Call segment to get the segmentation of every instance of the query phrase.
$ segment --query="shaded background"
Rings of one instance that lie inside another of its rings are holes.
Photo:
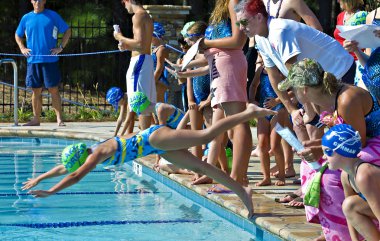
[[[70,41],[63,53],[81,53],[112,50],[117,49],[117,44],[112,35],[113,30],[112,25],[119,24],[123,33],[128,37],[132,37],[131,17],[124,8],[119,0],[65,0],[47,0],[46,8],[57,11],[70,26],[72,30],[72,36]],[[89,95],[97,97],[91,99],[90,104],[105,108],[109,107],[104,100],[105,91],[112,86],[118,86],[125,90],[125,74],[129,64],[130,52],[78,57],[64,57],[60,58],[61,73],[63,80],[61,88],[64,97],[80,101],[82,95]],[[29,0],[0,0],[1,15],[0,19],[0,58],[6,58],[1,53],[21,53],[14,39],[14,33],[22,16],[33,9]],[[340,12],[339,5],[335,0],[306,0],[306,2],[315,13],[320,21],[326,33],[331,34],[335,26],[336,15]],[[186,20],[202,20],[207,21],[215,1],[193,0],[146,0],[143,4],[154,5],[187,5],[193,7]],[[0,112],[6,112],[8,108],[12,108],[12,93],[4,85],[0,85]],[[2,65],[0,69],[0,81],[13,84],[13,68],[9,65]],[[25,86],[26,61],[24,57],[13,57],[17,62],[19,70],[19,86]],[[26,91],[23,96],[27,98]],[[373,3],[367,1],[367,5]],[[43,105],[48,106],[49,102]]]

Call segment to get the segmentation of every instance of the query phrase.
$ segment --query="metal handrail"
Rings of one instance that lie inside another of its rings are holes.
[[[11,63],[13,67],[14,75],[14,126],[18,126],[18,71],[16,63],[17,62],[13,59],[1,59],[0,61],[0,65],[2,64]]]

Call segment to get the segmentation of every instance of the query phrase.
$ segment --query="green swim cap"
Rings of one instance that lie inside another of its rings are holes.
[[[78,144],[73,144],[66,147],[62,152],[62,154],[61,159],[62,163],[68,172],[73,172],[77,170],[80,166],[84,164],[88,155],[87,147],[85,143],[76,143]]]
[[[134,92],[129,98],[129,104],[132,111],[139,115],[142,112],[146,110],[151,103],[148,98],[144,93],[140,92]]]

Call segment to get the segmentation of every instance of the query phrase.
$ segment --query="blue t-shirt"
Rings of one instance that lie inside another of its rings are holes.
[[[65,22],[60,16],[59,14],[51,10],[46,9],[40,13],[34,13],[33,11],[24,15],[21,20],[16,32],[17,35],[22,38],[26,35],[26,47],[32,50],[31,52],[31,56],[27,58],[27,63],[49,63],[58,61],[58,56],[35,57],[32,55],[50,55],[51,51],[50,50],[57,47],[57,42],[58,34],[64,33],[69,27]]]

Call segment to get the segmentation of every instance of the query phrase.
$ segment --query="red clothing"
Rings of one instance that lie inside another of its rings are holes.
[[[340,36],[340,32],[336,27],[333,34],[335,39],[343,46],[343,43],[345,39]],[[344,25],[344,21],[345,11],[341,12],[337,17],[337,21],[336,25]],[[356,55],[352,52],[349,53],[353,56],[355,61],[357,61],[357,59]]]

